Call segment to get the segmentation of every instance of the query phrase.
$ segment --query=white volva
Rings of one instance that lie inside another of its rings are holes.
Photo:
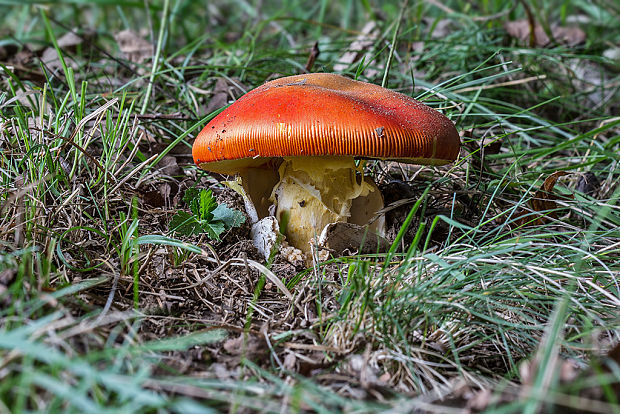
[[[325,226],[330,223],[350,221],[352,201],[359,198],[366,199],[380,197],[376,185],[369,178],[364,179],[361,165],[357,168],[353,157],[285,157],[279,169],[280,180],[272,192],[271,201],[277,205],[276,216],[280,223],[289,220],[285,231],[288,241],[306,253],[310,251],[310,243],[314,237],[318,237]],[[367,197],[376,191],[373,197]]]

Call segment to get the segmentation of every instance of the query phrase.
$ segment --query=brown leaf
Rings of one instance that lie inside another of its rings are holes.
[[[511,21],[505,23],[504,27],[508,34],[513,37],[518,39],[523,42],[527,42],[530,37],[531,28],[530,24],[526,18],[521,20]],[[539,47],[544,47],[549,43],[549,39],[541,26],[538,24],[534,26],[535,45]]]
[[[82,39],[78,36],[72,32],[68,32],[57,40],[58,45],[61,50],[64,50],[76,47],[82,43]],[[47,47],[44,51],[41,57],[43,63],[53,67],[60,65],[57,53],[55,47]]]
[[[580,176],[576,186],[576,190],[587,195],[593,196],[599,189],[601,185],[596,175],[591,172],[587,172]]]
[[[1,271],[0,272],[0,286],[8,287],[15,279],[16,274],[17,274],[16,270],[12,268],[8,268]]]
[[[221,77],[216,80],[215,85],[213,89],[211,99],[210,99],[206,109],[206,113],[210,113],[223,107],[228,104],[228,101],[230,97],[228,83],[226,79]]]
[[[441,19],[437,21],[433,18],[425,18],[426,21],[432,29],[432,32],[430,33],[431,39],[443,39],[453,33],[455,29],[453,20],[447,19]]]
[[[534,226],[546,224],[550,221],[548,217],[559,218],[556,211],[557,207],[556,201],[572,199],[575,197],[559,195],[553,192],[553,188],[557,182],[558,178],[569,174],[568,172],[562,171],[556,171],[547,177],[543,183],[540,190],[536,191],[535,195],[530,201],[530,211],[521,211],[518,215],[519,217],[516,221],[517,226],[529,225]],[[543,213],[541,214],[535,214],[536,218],[532,218],[532,211],[536,213]]]
[[[608,352],[607,357],[614,361],[616,364],[620,366],[620,343],[618,343],[618,344]]]
[[[173,207],[176,203],[175,196],[177,196],[179,192],[179,185],[172,181],[170,182],[165,182],[157,184],[155,188],[149,188],[147,189],[139,188],[139,194],[142,198],[142,202],[147,206],[156,208]]]
[[[263,339],[250,334],[240,334],[239,337],[226,340],[223,345],[223,349],[230,355],[229,361],[236,363],[238,363],[239,358],[246,358],[250,360],[258,360],[264,358],[268,352],[268,347]]]
[[[15,64],[16,65],[26,66],[30,66],[33,61],[35,58],[35,54],[30,49],[26,48],[24,48],[24,49],[20,51],[15,55],[11,61],[11,63]]]
[[[578,27],[565,27],[553,26],[551,30],[554,38],[556,42],[569,46],[575,46],[582,43],[586,41],[586,35],[584,31]]]
[[[294,353],[287,353],[284,359],[283,364],[286,369],[292,371],[295,369],[297,360]]]
[[[500,151],[502,146],[502,140],[495,137],[491,137],[493,138],[486,138],[482,140],[481,145],[484,154],[487,155],[495,154],[499,154]]]
[[[152,56],[153,52],[153,46],[147,41],[131,30],[125,30],[116,34],[114,37],[121,51],[129,61],[136,63],[140,63]]]
[[[562,361],[559,378],[562,384],[580,384],[577,395],[587,401],[593,401],[610,402],[608,391],[610,391],[614,394],[616,399],[620,398],[620,380],[615,377],[607,383],[607,389],[606,391],[597,378],[601,375],[610,374],[614,374],[614,367],[620,366],[620,342],[604,356],[600,357],[594,357],[590,362],[590,367],[586,369],[579,369],[577,364],[573,361],[567,360]],[[574,411],[569,412],[584,412],[576,406]]]
[[[553,189],[559,177],[567,175],[569,174],[564,171],[557,171],[546,178],[540,190],[535,193],[534,197],[531,201],[531,206],[534,211],[539,212],[544,212],[553,218],[557,218],[557,214],[555,210],[557,207],[556,200],[564,200],[567,198],[553,193]],[[539,224],[548,222],[548,219],[544,216],[542,214],[538,220]]]
[[[605,92],[608,84],[612,83],[613,78],[601,65],[596,62],[580,59],[569,59],[566,66],[557,67],[558,71],[556,76],[563,76],[570,81],[571,87],[580,91],[580,95],[587,99],[582,99],[576,102],[582,105],[588,105],[588,107],[593,107],[601,105],[609,99],[609,92]]]
[[[6,294],[10,285],[15,279],[18,271],[13,268],[8,268],[0,272],[0,309],[8,307],[10,304],[12,299],[10,294]]]
[[[178,164],[176,157],[169,155],[165,155],[162,159],[158,164],[161,173],[166,175],[171,176],[183,175],[183,170]]]
[[[523,360],[518,364],[518,369],[520,380],[522,384],[527,386],[531,386],[534,376],[534,371],[535,369],[534,362],[529,360]]]
[[[96,32],[87,32],[81,35],[79,35],[71,31],[69,31],[59,38],[57,40],[58,47],[62,50],[65,62],[75,69],[78,65],[73,58],[69,58],[68,54],[75,52],[78,46],[82,45],[85,40],[89,40],[93,38]],[[54,47],[47,47],[43,52],[41,56],[41,61],[47,66],[52,69],[58,69],[62,66],[56,50]]]
[[[585,32],[577,27],[563,27],[555,25],[551,27],[551,34],[556,42],[562,44],[569,46],[574,46],[584,42],[586,38]],[[527,18],[522,20],[510,21],[505,23],[504,27],[509,35],[523,42],[528,42],[532,28]],[[535,46],[540,47],[544,47],[550,44],[551,40],[543,28],[539,23],[534,25]]]
[[[562,383],[566,383],[574,381],[577,377],[579,373],[579,368],[574,361],[570,360],[562,360],[560,367],[560,373],[559,378]]]
[[[355,39],[345,53],[338,59],[338,63],[334,65],[334,72],[340,72],[346,70],[352,64],[360,60],[366,52],[366,64],[370,63],[369,59],[373,56],[367,52],[379,35],[379,29],[376,23],[371,20],[363,27],[361,32]],[[372,77],[368,72],[367,76]]]

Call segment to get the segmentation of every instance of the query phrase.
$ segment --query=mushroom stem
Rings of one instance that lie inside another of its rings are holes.
[[[254,202],[249,195],[247,187],[244,183],[242,177],[238,176],[234,180],[226,181],[223,183],[236,192],[242,197],[247,215],[250,219],[252,225],[259,221],[257,210],[255,207]]]
[[[289,219],[285,233],[289,243],[307,253],[310,252],[310,242],[319,236],[327,224],[337,222],[347,222],[351,214],[352,201],[360,197],[365,197],[377,188],[364,179],[361,167],[356,167],[353,157],[325,157],[319,158],[285,157],[279,169],[280,181],[275,185],[271,199],[277,205],[276,216],[281,223],[282,215],[288,215]]]
[[[278,181],[278,170],[270,165],[269,166],[253,167],[247,168],[237,174],[241,178],[241,182],[245,193],[251,202],[256,212],[257,221],[270,215],[269,210],[271,203],[270,198],[273,188]],[[246,209],[248,205],[246,202]]]

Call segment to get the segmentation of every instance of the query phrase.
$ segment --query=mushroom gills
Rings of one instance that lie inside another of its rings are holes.
[[[288,215],[288,224],[284,232],[289,242],[306,253],[310,252],[310,242],[319,236],[327,224],[337,222],[353,222],[360,225],[366,225],[368,221],[383,205],[382,198],[376,184],[368,177],[363,176],[362,165],[356,167],[354,157],[285,157],[279,169],[280,179],[273,189],[271,201],[277,205],[276,216],[280,223],[283,216]],[[380,234],[384,234],[384,224],[382,220],[375,220],[370,229]]]

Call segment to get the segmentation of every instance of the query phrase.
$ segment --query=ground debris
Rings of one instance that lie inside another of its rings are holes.
[[[85,44],[86,46],[91,45],[95,37],[96,33],[92,31],[88,31],[79,35],[73,31],[69,31],[57,39],[57,44],[63,56],[63,60],[76,70],[81,65],[72,54],[76,51],[77,47]],[[62,65],[55,47],[47,47],[43,52],[41,56],[41,62],[49,68],[53,70],[61,69]]]
[[[346,52],[338,59],[338,63],[334,65],[334,72],[341,72],[346,70],[354,63],[359,61],[363,57],[365,66],[371,63],[372,55],[369,50],[379,36],[379,29],[375,21],[368,21],[348,48]],[[365,76],[371,78],[377,75],[379,73],[374,69],[365,71]]]
[[[556,171],[545,178],[541,187],[534,195],[530,201],[531,213],[523,210],[518,213],[520,218],[514,224],[518,226],[539,226],[550,222],[559,218],[558,203],[560,201],[572,200],[574,196],[566,196],[555,193],[553,191],[558,179],[569,174],[564,171]]]
[[[600,189],[601,185],[600,181],[594,173],[590,172],[586,172],[580,176],[576,186],[576,190],[587,195],[592,196]]]
[[[539,47],[544,47],[549,45],[552,41],[569,46],[576,46],[586,41],[586,33],[578,27],[564,27],[556,25],[551,26],[550,31],[552,38],[550,38],[540,23],[534,26],[534,33],[535,45]],[[504,28],[509,35],[523,42],[528,41],[531,37],[531,32],[532,28],[530,22],[526,19],[523,20],[509,21],[504,24]]]
[[[572,338],[560,344],[559,361],[553,366],[558,388],[549,388],[547,406],[559,411],[589,409],[612,413],[604,396],[620,392],[618,382],[610,379],[620,361],[613,325],[617,254],[614,201],[617,188],[617,124],[615,96],[618,47],[607,37],[603,43],[578,28],[532,25],[527,20],[510,22],[501,31],[502,17],[518,15],[520,9],[508,5],[484,27],[474,27],[476,18],[432,0],[433,17],[423,7],[407,16],[395,44],[391,44],[392,22],[379,11],[354,7],[349,16],[330,16],[331,3],[322,23],[304,18],[278,19],[264,26],[243,22],[253,3],[238,13],[210,3],[203,14],[191,17],[209,22],[192,48],[178,43],[196,22],[177,22],[171,13],[151,96],[140,113],[154,47],[147,31],[123,31],[114,36],[123,59],[105,54],[111,39],[50,20],[63,56],[76,78],[63,77],[58,53],[45,38],[22,44],[26,31],[0,45],[0,113],[0,163],[5,177],[0,222],[0,330],[37,349],[49,348],[58,365],[26,355],[26,347],[0,351],[0,379],[6,396],[18,392],[28,410],[43,410],[83,401],[108,404],[120,400],[117,388],[92,383],[72,368],[92,365],[106,373],[118,368],[140,390],[141,381],[172,404],[187,396],[187,402],[212,404],[211,384],[251,386],[240,392],[218,389],[222,411],[228,408],[226,397],[274,402],[272,411],[311,411],[307,397],[338,396],[312,402],[336,412],[363,406],[405,412],[477,412],[521,404],[529,397],[537,367],[528,360],[555,298],[576,284],[570,307],[580,321],[568,323]],[[377,80],[384,73],[391,88],[420,98],[444,113],[460,128],[466,145],[458,162],[445,166],[413,166],[396,162],[368,161],[365,168],[381,183],[389,242],[393,242],[427,186],[431,188],[390,259],[376,251],[319,261],[309,268],[282,244],[273,243],[275,254],[261,255],[252,244],[250,221],[222,233],[219,242],[200,234],[188,236],[169,234],[169,224],[187,188],[210,189],[218,203],[245,213],[243,199],[213,176],[194,168],[190,147],[198,120],[221,109],[270,76],[304,70],[308,49],[317,39],[305,70],[334,70]],[[155,352],[148,346],[214,328],[226,331],[226,340]],[[76,399],[53,395],[36,384],[23,390],[39,372],[76,392]],[[588,334],[610,331],[607,356],[590,357]],[[590,197],[565,198],[556,185],[566,167],[568,186]],[[139,7],[109,27],[92,33],[112,33],[118,25],[131,28]],[[525,43],[534,35],[536,49],[498,47],[507,42]],[[191,245],[142,243],[146,236]],[[584,272],[563,250],[577,248]],[[542,229],[506,224],[527,219]],[[455,38],[467,26],[476,30],[476,36]],[[255,22],[272,17],[256,6]],[[165,152],[158,165],[138,166]],[[113,101],[97,123],[95,111]],[[394,53],[392,68],[383,68],[387,54]],[[63,319],[40,325],[52,312]],[[483,12],[482,6],[471,3],[468,13]],[[179,13],[189,10],[182,1],[173,8]],[[242,24],[226,27],[231,14]],[[544,183],[529,193],[536,176]],[[43,34],[38,12],[34,28]],[[205,388],[188,384],[207,379]],[[258,27],[250,38],[243,28]],[[453,102],[460,95],[470,103]],[[126,231],[137,220],[134,234]]]
[[[132,30],[127,29],[115,34],[114,37],[120,50],[124,54],[125,58],[134,63],[141,63],[149,59],[153,56],[153,47],[151,43]]]

